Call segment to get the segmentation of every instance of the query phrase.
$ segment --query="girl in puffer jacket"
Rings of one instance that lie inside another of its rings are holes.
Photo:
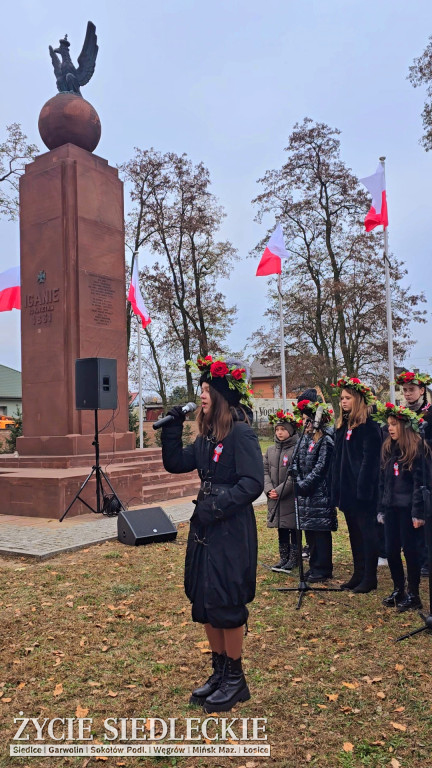
[[[337,530],[337,518],[335,508],[330,505],[330,492],[328,477],[333,451],[333,439],[326,431],[333,420],[333,411],[328,405],[301,399],[294,410],[294,414],[303,419],[309,420],[299,452],[297,467],[297,483],[299,526],[306,534],[306,540],[310,550],[310,569],[305,573],[305,577],[310,583],[323,582],[332,577],[333,570],[332,557],[332,537],[331,532]]]
[[[382,601],[385,607],[396,607],[398,612],[421,609],[422,605],[419,594],[420,574],[421,564],[418,551],[418,538],[425,521],[424,503],[422,493],[423,477],[422,454],[423,449],[419,429],[423,419],[408,408],[387,403],[378,409],[375,419],[388,424],[388,436],[382,445],[382,457],[379,488],[379,498],[378,517],[380,522],[384,522],[387,558],[394,586],[392,593]],[[429,476],[430,470],[430,450],[425,443],[425,467]],[[401,556],[401,547],[404,553],[407,571],[407,591],[405,587],[405,576]]]

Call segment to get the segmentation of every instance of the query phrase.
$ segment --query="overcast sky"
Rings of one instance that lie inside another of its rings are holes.
[[[231,240],[242,256],[230,280],[222,281],[229,301],[238,305],[238,319],[228,343],[237,350],[260,324],[266,304],[267,279],[254,277],[256,264],[245,257],[273,222],[261,227],[253,222],[255,212],[250,202],[259,190],[256,180],[268,169],[282,165],[285,147],[294,123],[307,116],[341,129],[342,158],[360,178],[374,173],[379,155],[387,156],[387,186],[390,248],[396,258],[406,261],[411,286],[431,299],[432,157],[419,146],[424,89],[413,89],[406,77],[411,61],[422,53],[432,32],[432,3],[428,0],[374,0],[157,0],[77,0],[71,5],[45,0],[17,0],[2,7],[0,141],[7,124],[19,121],[31,141],[43,146],[36,127],[40,109],[57,91],[47,45],[55,45],[67,32],[74,62],[80,52],[89,18],[96,24],[99,52],[95,74],[82,93],[100,113],[103,134],[96,152],[114,165],[131,158],[134,146],[187,154],[194,162],[203,161],[210,170],[213,189],[227,213],[222,236]],[[20,369],[19,311],[0,314],[0,363]],[[0,271],[19,263],[19,225],[0,221]],[[429,344],[431,323],[417,330],[418,342],[406,363],[427,369],[432,352]]]

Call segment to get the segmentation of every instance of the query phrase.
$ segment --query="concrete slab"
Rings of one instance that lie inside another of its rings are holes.
[[[77,550],[112,540],[117,540],[117,517],[109,517],[89,514],[66,518],[61,524],[57,519],[26,517],[0,514],[0,556],[13,557],[22,557],[37,560],[45,560],[60,554]],[[174,523],[187,522],[191,516],[193,511],[192,496],[152,504],[148,506],[161,506]],[[253,505],[266,504],[266,498],[263,494]],[[130,509],[146,508],[139,505]]]

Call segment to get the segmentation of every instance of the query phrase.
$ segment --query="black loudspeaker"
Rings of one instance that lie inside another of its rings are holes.
[[[75,363],[75,383],[76,405],[76,410],[115,410],[117,407],[117,360],[108,358],[86,358],[82,359],[77,359]]]
[[[132,510],[121,511],[118,516],[118,540],[127,545],[135,546],[157,542],[170,541],[176,539],[177,535],[176,528],[170,519],[161,507],[152,507]]]

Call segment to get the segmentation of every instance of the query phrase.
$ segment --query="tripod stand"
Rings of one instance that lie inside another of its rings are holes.
[[[423,500],[425,520],[425,534],[428,557],[429,579],[429,615],[426,615],[421,612],[418,613],[425,625],[398,638],[396,642],[403,640],[420,633],[424,631],[432,632],[432,520],[431,497],[431,493],[427,485],[426,459],[425,448],[425,441],[424,426],[420,425],[420,431],[422,442],[422,464],[423,484],[421,489]]]
[[[305,433],[307,422],[304,426],[298,442],[293,453],[290,466],[287,473],[278,501],[279,505],[288,476],[293,478],[296,531],[296,541],[299,560],[299,583],[297,587],[285,587],[275,588],[278,592],[299,592],[299,598],[297,603],[296,610],[300,609],[304,596],[308,591],[327,592],[340,592],[340,588],[324,587],[312,587],[305,581],[302,553],[302,531],[300,527],[298,500],[297,475],[298,473],[296,461]]]
[[[59,520],[61,523],[75,502],[79,499],[91,512],[111,516],[117,515],[120,511],[125,509],[115,492],[108,478],[100,466],[99,457],[99,440],[98,417],[98,410],[95,408],[95,435],[92,443],[95,447],[95,462],[89,474],[82,484],[79,490]],[[96,482],[96,509],[86,502],[80,495],[93,476],[95,474]],[[103,479],[109,487],[112,493],[110,497],[104,494]]]

